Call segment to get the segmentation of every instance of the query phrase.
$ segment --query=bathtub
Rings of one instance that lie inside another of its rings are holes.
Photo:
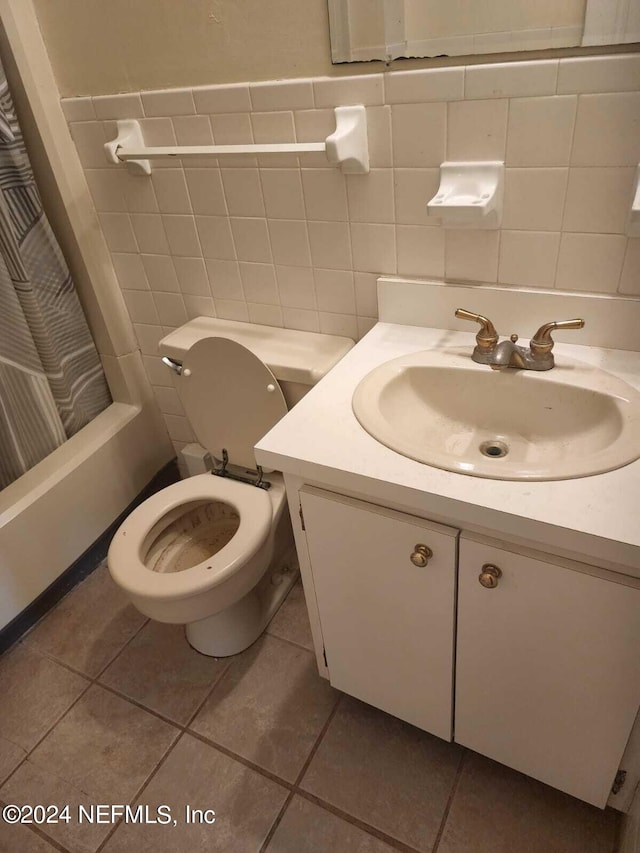
[[[89,424],[41,462],[0,492],[0,630],[5,627],[55,581],[86,549],[90,547],[136,497],[153,477],[174,455],[168,439],[150,440],[158,436],[158,413],[152,405],[134,405],[115,401]]]

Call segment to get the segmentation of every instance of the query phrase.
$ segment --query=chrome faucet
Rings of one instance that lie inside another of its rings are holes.
[[[499,341],[499,337],[492,322],[484,316],[459,308],[454,312],[457,318],[478,322],[481,328],[476,336],[476,345],[471,358],[478,363],[490,365],[494,370],[503,367],[542,371],[552,369],[554,365],[553,347],[554,343],[550,333],[557,329],[582,329],[586,322],[582,319],[549,322],[540,327],[530,341],[529,348],[517,345],[518,335],[512,334],[509,340]]]

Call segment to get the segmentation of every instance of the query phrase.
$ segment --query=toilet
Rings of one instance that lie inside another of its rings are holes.
[[[197,318],[167,335],[158,345],[197,440],[213,459],[213,471],[188,477],[155,494],[133,510],[115,534],[108,552],[108,568],[114,581],[144,615],[162,622],[184,624],[187,640],[198,652],[217,657],[235,655],[253,643],[263,632],[297,578],[297,565],[283,479],[280,473],[257,468],[254,446],[354,344],[348,338],[207,318]]]

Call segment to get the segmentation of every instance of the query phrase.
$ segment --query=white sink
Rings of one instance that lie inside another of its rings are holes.
[[[566,357],[550,371],[540,372],[504,368],[497,370],[472,362],[468,350],[449,349],[440,351],[424,351],[394,359],[373,370],[359,384],[353,396],[353,410],[362,427],[378,441],[402,455],[439,468],[480,477],[507,480],[551,480],[584,477],[621,467],[640,457],[640,393],[625,382],[600,369]]]

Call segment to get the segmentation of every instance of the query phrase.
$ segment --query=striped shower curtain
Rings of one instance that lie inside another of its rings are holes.
[[[100,361],[68,269],[43,210],[3,69],[0,64],[0,490],[52,452],[110,404],[110,396]]]

